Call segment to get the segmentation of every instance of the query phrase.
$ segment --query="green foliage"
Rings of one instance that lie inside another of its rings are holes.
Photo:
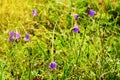
[[[0,14],[0,53],[0,80],[33,80],[37,75],[40,79],[49,80],[119,80],[120,78],[120,20],[120,0],[102,0],[103,2],[99,0],[75,0],[77,1],[69,0],[2,0],[0,3],[0,9],[1,7]],[[11,30],[19,32],[21,36],[20,40],[13,42],[8,41],[9,32]],[[49,68],[49,63],[53,61],[57,62],[57,67],[54,71]],[[78,25],[80,29],[80,33],[74,33],[72,30],[74,25]],[[96,11],[96,16],[92,17],[87,14],[89,9]],[[26,33],[30,33],[30,42],[25,42],[24,39]],[[37,16],[33,17],[32,12],[33,8],[37,10]],[[73,15],[74,15],[76,13],[80,16],[76,22]]]

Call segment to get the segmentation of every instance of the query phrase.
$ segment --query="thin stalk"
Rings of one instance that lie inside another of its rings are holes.
[[[29,58],[29,70],[30,68],[29,73],[29,80],[31,80],[31,62]]]
[[[55,35],[54,37],[56,25],[56,23],[53,29],[52,40],[52,51],[51,53],[52,59],[50,60],[54,61],[54,39]]]
[[[31,61],[32,49],[31,48],[29,49],[28,47],[29,59],[29,78],[28,76],[29,80],[31,80]]]

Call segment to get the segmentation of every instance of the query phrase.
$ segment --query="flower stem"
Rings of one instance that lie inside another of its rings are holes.
[[[52,42],[52,51],[51,53],[52,59],[50,60],[54,61],[54,39],[55,35],[54,37],[56,25],[56,23],[53,29]]]

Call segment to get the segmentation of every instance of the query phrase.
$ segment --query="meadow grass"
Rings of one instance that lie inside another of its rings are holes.
[[[37,77],[41,80],[120,80],[120,0],[0,0],[0,80],[32,80]],[[9,33],[11,31],[19,32],[21,36],[20,39],[13,42],[8,41]],[[57,67],[53,70],[48,67],[51,62],[57,62]],[[81,33],[74,33],[73,29],[76,24],[79,28]],[[26,33],[30,34],[30,42],[24,41],[25,35]],[[88,14],[89,9],[93,10],[97,13],[93,17]],[[33,9],[37,11],[37,16],[33,16],[32,13]],[[78,14],[78,20],[74,20],[74,14]]]

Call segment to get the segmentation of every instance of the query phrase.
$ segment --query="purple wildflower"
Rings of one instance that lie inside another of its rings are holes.
[[[79,33],[80,31],[78,26],[74,26],[73,30],[74,32],[75,33]]]
[[[8,41],[13,42],[14,42],[15,39],[13,37],[10,37],[9,36]]]
[[[91,16],[93,16],[97,13],[95,11],[91,10],[89,10],[88,14]]]
[[[54,69],[57,67],[57,63],[56,62],[52,62],[49,64],[49,68]]]
[[[37,11],[35,10],[33,10],[32,13],[33,16],[37,16]]]
[[[20,34],[18,33],[13,32],[15,31],[10,31],[9,34],[8,41],[13,42],[17,39],[21,38],[20,37]]]
[[[15,37],[15,32],[14,31],[10,31],[9,34],[8,41],[13,42],[14,42],[15,38],[14,35]]]
[[[16,39],[19,39],[20,38],[20,34],[18,33],[16,33]]]
[[[74,14],[74,19],[77,20],[78,20],[78,14]]]
[[[26,41],[30,41],[30,35],[27,33],[24,39]]]
[[[15,34],[15,32],[14,31],[10,31],[9,34],[9,36],[14,36]]]

